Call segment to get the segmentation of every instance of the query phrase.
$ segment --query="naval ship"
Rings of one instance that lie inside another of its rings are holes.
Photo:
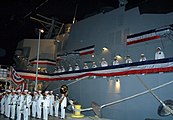
[[[141,10],[140,7],[136,7],[129,9],[122,5],[121,7],[111,10],[100,11],[100,12],[68,26],[63,34],[61,31],[54,39],[40,39],[39,55],[39,59],[36,59],[38,54],[38,39],[25,39],[18,43],[15,54],[16,66],[10,70],[12,79],[16,84],[21,83],[24,81],[27,83],[27,87],[32,90],[35,85],[36,79],[38,79],[37,89],[53,90],[55,93],[59,93],[59,88],[64,84],[68,86],[68,98],[77,101],[77,103],[81,105],[81,114],[88,116],[96,116],[113,120],[169,120],[173,119],[173,100],[172,90],[173,86],[173,54],[172,50],[173,46],[173,12],[171,11],[160,13],[149,13]],[[158,48],[159,46],[164,53],[166,58],[159,59],[155,59],[156,48]],[[103,57],[108,62],[108,66],[101,66],[101,61]],[[133,63],[126,63],[125,60],[129,54]],[[146,56],[146,61],[139,61],[142,53]],[[113,65],[113,63],[115,56],[120,63],[117,65]],[[65,71],[58,72],[59,67],[64,67]],[[84,69],[84,63],[87,63],[89,69]],[[92,65],[94,61],[98,67],[93,68]],[[79,65],[79,69],[75,70],[75,65]],[[70,64],[73,70],[68,70]],[[28,59],[24,59],[26,55]]]

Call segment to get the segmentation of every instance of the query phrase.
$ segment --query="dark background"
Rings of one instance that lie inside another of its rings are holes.
[[[119,7],[119,1],[117,0],[1,0],[0,3],[0,41],[1,39],[0,48],[0,64],[7,65],[12,65],[14,61],[13,62],[13,57],[18,41],[20,41],[26,38],[38,38],[38,34],[36,33],[36,29],[43,27],[42,24],[30,19],[31,15],[33,17],[37,15],[35,14],[40,14],[49,18],[55,17],[53,18],[55,18],[59,21],[66,24],[67,23],[72,23],[75,11],[76,5],[78,6],[77,9],[76,17],[77,21],[79,21],[89,16],[102,11],[104,7],[110,7],[114,9]],[[129,9],[134,7],[138,5],[141,12],[142,13],[156,13],[167,12],[172,11],[173,7],[172,0],[128,0],[128,4],[126,5],[126,9]]]

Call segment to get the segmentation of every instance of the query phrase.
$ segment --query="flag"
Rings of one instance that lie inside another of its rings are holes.
[[[13,67],[10,67],[11,74],[11,78],[12,80],[16,85],[21,84],[24,82],[24,79],[19,76],[21,75],[18,75],[18,74]]]
[[[73,51],[78,52],[79,52],[80,56],[89,54],[93,54],[94,53],[94,49],[95,45],[91,45],[93,46],[89,46],[84,48],[78,49]]]
[[[23,92],[26,88],[26,82],[22,82],[24,83],[18,85],[15,90],[18,91],[16,90],[21,90]]]

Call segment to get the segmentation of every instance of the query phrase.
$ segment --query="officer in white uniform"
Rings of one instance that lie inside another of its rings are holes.
[[[106,60],[104,59],[106,58],[102,58],[101,65],[101,67],[105,67],[109,65],[108,64]]]
[[[21,114],[23,111],[23,107],[22,109],[24,100],[24,96],[21,91],[22,90],[18,90],[17,93],[18,93],[17,98],[17,120],[21,120]]]
[[[163,54],[163,50],[162,52],[160,47],[157,47],[157,52],[155,54],[155,60],[160,59],[164,59],[165,57],[164,52]]]
[[[4,114],[5,110],[5,100],[6,92],[3,92],[1,102],[1,114]]]
[[[43,120],[48,120],[48,113],[49,109],[50,99],[49,94],[48,96],[49,91],[45,91],[45,95],[43,101]]]
[[[15,119],[15,115],[16,107],[17,98],[16,91],[14,89],[12,92],[11,105],[11,119]]]
[[[57,93],[55,96],[54,106],[55,112],[55,117],[58,117],[59,107],[59,95]]]
[[[37,104],[37,110],[36,108],[37,112],[36,111],[37,115],[37,118],[41,119],[41,111],[42,113],[41,109],[42,111],[41,107],[42,108],[41,104],[42,106],[43,96],[41,93],[43,91],[38,91],[38,95]]]
[[[36,115],[36,109],[38,96],[36,91],[34,91],[34,95],[32,99],[32,117],[34,117],[35,119]]]
[[[62,94],[60,101],[61,107],[61,119],[65,119],[65,109],[67,106],[67,98],[65,94]]]
[[[49,115],[53,116],[53,110],[54,98],[53,91],[50,91],[50,96],[49,94],[50,100],[49,111]]]

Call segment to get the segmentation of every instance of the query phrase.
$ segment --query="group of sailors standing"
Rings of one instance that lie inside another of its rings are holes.
[[[33,95],[30,94],[32,93],[27,90],[24,90],[24,92],[21,92],[21,90],[16,90],[18,91],[12,90],[6,90],[6,92],[4,92],[1,101],[1,114],[8,118],[12,119],[21,120],[28,120],[30,116],[34,118],[42,119],[42,115],[44,120],[48,120],[48,115],[58,117],[59,115],[59,105],[60,107],[61,112],[60,117],[61,119],[65,119],[65,109],[67,106],[67,99],[65,94],[61,94],[61,98],[59,98],[58,94],[54,95],[53,92],[54,91],[45,91],[44,95],[42,95],[42,91],[37,91],[39,92],[34,91]]]
[[[59,73],[67,71],[80,70],[80,68],[78,64],[76,62],[74,69],[72,67],[70,63],[68,69],[69,70],[65,70],[65,69],[62,65],[61,67],[59,66],[56,68],[55,69],[54,73]],[[157,47],[156,50],[155,56],[155,60],[160,59],[166,58],[165,57],[165,56],[163,52],[162,50],[161,52],[161,47]],[[100,65],[101,67],[105,67],[108,66],[108,62],[106,61],[104,57],[101,59],[101,63]],[[127,55],[125,59],[125,63],[131,63],[133,62],[130,56],[131,55]],[[143,53],[142,53],[140,58],[139,60],[140,62],[144,61],[148,60],[147,59]],[[112,65],[118,65],[120,64],[117,57],[114,57],[114,61],[113,61]],[[89,69],[88,65],[86,64],[88,63],[84,63],[82,70],[83,69]],[[93,62],[91,67],[94,68],[96,68],[97,67],[96,62]]]

